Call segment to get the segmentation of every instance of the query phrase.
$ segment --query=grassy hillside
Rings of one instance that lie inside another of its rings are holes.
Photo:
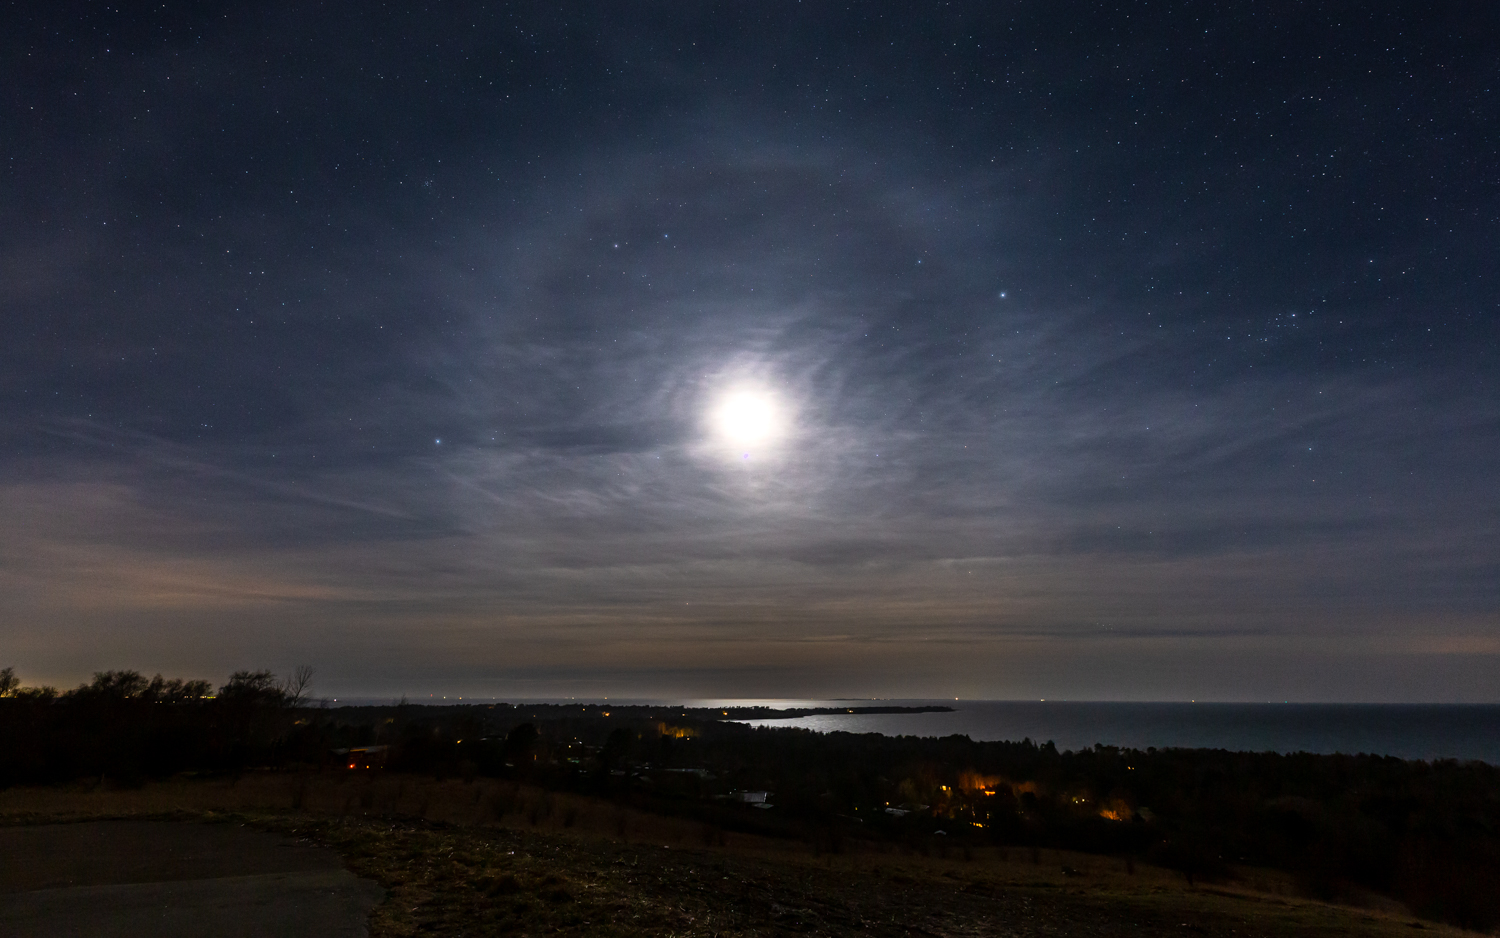
[[[746,935],[1144,935],[1179,934],[1288,936],[1470,934],[1412,919],[1395,904],[1369,895],[1363,908],[1298,899],[1289,876],[1272,871],[1238,867],[1224,884],[1190,886],[1182,875],[1150,865],[1051,849],[914,847],[846,839],[835,854],[813,844],[765,838],[636,811],[603,799],[484,779],[446,781],[372,773],[264,773],[233,779],[173,780],[124,791],[101,786],[14,788],[0,792],[0,824],[114,816],[165,816],[257,824],[327,843],[342,853],[356,872],[380,881],[391,893],[372,921],[372,935]]]

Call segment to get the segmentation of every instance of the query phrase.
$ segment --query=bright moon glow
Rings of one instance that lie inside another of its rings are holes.
[[[722,400],[713,413],[713,422],[718,433],[726,440],[738,446],[751,446],[768,442],[778,435],[780,427],[776,406],[767,395],[747,391],[733,392]]]

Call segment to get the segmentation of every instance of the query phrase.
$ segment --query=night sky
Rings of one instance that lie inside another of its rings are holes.
[[[69,686],[106,667],[221,680],[236,668],[315,666],[322,695],[822,696],[1385,701],[1500,701],[1500,8],[1493,4],[587,2],[189,4],[7,3],[0,17],[0,660],[27,682]]]

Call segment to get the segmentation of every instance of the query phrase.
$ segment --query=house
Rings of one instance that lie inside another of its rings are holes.
[[[383,768],[386,762],[388,747],[383,745],[365,747],[333,749],[331,754],[339,760],[336,764],[344,766],[350,769],[372,769]]]

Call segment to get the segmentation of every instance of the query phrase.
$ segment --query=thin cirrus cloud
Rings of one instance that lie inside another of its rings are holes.
[[[713,82],[653,45],[646,22],[620,26],[569,82],[447,94],[473,77],[461,69],[377,95],[332,58],[266,82],[279,95],[314,79],[345,90],[338,116],[304,94],[305,113],[223,79],[178,90],[143,124],[124,100],[106,105],[128,173],[0,210],[27,239],[0,236],[6,454],[0,460],[4,607],[0,636],[39,677],[71,682],[93,669],[316,664],[333,691],[654,692],[1029,696],[1299,696],[1298,685],[1345,698],[1480,699],[1492,694],[1494,478],[1500,417],[1482,380],[1485,327],[1475,319],[1438,345],[1382,284],[1400,277],[1425,311],[1467,309],[1470,268],[1456,247],[1446,277],[1419,271],[1412,242],[1319,201],[1287,228],[1250,194],[1285,182],[1290,158],[1266,137],[1241,142],[1266,158],[1247,162],[1198,145],[1191,103],[1164,93],[1151,137],[1109,123],[1121,109],[1053,94],[1100,65],[1053,56],[1047,81],[1014,71],[1013,91],[918,93],[924,57],[888,60],[874,91],[811,64],[827,94],[770,74],[796,65],[762,44],[704,47]],[[728,394],[775,402],[776,435],[732,448],[713,415]],[[85,173],[61,130],[28,136],[59,185]],[[1182,62],[1140,39],[1124,80]],[[157,51],[125,67],[162,75],[206,60]],[[169,192],[143,160],[193,156]],[[1316,125],[1284,128],[1310,151],[1327,142]],[[487,47],[470,37],[448,59],[478,63]],[[1373,183],[1352,176],[1323,184],[1357,195]],[[212,123],[238,143],[221,148],[198,130]],[[1224,107],[1256,110],[1243,88]],[[204,41],[233,55],[229,33]]]

